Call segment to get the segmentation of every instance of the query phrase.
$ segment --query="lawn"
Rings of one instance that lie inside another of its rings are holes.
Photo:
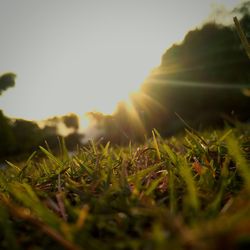
[[[144,144],[137,145],[131,143],[126,147],[90,142],[88,146],[78,149],[74,156],[68,153],[62,140],[60,144],[61,153],[55,156],[49,148],[39,148],[25,163],[17,164],[8,162],[8,167],[0,171],[0,249],[143,249],[147,250],[156,249],[250,249],[250,125],[239,124],[236,128],[230,128],[199,133],[188,127],[183,135],[166,139],[162,138],[155,129],[152,133],[152,138],[146,138]]]

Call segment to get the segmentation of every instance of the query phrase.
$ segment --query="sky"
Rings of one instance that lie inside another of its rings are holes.
[[[0,99],[0,107],[7,116],[22,118],[30,120],[40,120],[56,115],[62,115],[73,112],[81,116],[87,111],[98,111],[108,114],[112,113],[119,101],[128,99],[130,93],[138,90],[143,81],[149,74],[151,70],[159,65],[163,54],[173,43],[181,41],[187,32],[206,20],[213,10],[222,5],[229,9],[242,1],[233,0],[219,0],[215,1],[205,0],[74,0],[0,0],[0,28],[1,32],[0,55],[0,75],[6,72],[12,72],[17,73],[16,86],[4,92]]]

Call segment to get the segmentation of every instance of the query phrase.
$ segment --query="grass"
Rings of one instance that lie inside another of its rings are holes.
[[[130,145],[126,147],[117,147],[110,144],[100,145],[92,142],[86,147],[79,149],[73,157],[69,155],[63,142],[61,146],[61,154],[55,157],[50,149],[40,148],[37,153],[32,154],[26,162],[21,164],[8,163],[8,168],[0,171],[0,249],[166,249],[250,249],[250,170],[249,166],[250,152],[250,125],[242,125],[235,129],[229,129],[201,134],[188,130],[184,136],[163,140],[157,131],[153,131],[153,137],[141,145]]]

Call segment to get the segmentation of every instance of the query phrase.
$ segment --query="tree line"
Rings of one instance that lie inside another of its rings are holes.
[[[21,159],[26,157],[34,151],[41,145],[44,146],[49,145],[49,147],[55,151],[59,150],[59,137],[62,137],[59,132],[58,128],[58,124],[62,122],[65,126],[65,129],[68,129],[69,133],[64,137],[66,145],[70,150],[74,150],[74,148],[77,144],[81,144],[82,135],[78,134],[79,123],[77,115],[73,114],[69,114],[61,117],[53,117],[45,121],[44,122],[43,126],[39,126],[36,122],[32,121],[28,121],[23,119],[13,119],[6,117],[1,109],[0,111],[0,162],[8,158]],[[4,73],[0,78],[0,95],[9,88],[15,86],[15,82],[16,76],[14,73]]]

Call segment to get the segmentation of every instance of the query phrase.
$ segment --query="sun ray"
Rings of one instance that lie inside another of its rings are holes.
[[[127,102],[126,103],[126,107],[128,112],[131,116],[132,119],[135,123],[137,130],[139,130],[139,132],[143,135],[147,134],[146,133],[146,130],[144,125],[139,114],[137,109],[135,107],[131,101]]]

